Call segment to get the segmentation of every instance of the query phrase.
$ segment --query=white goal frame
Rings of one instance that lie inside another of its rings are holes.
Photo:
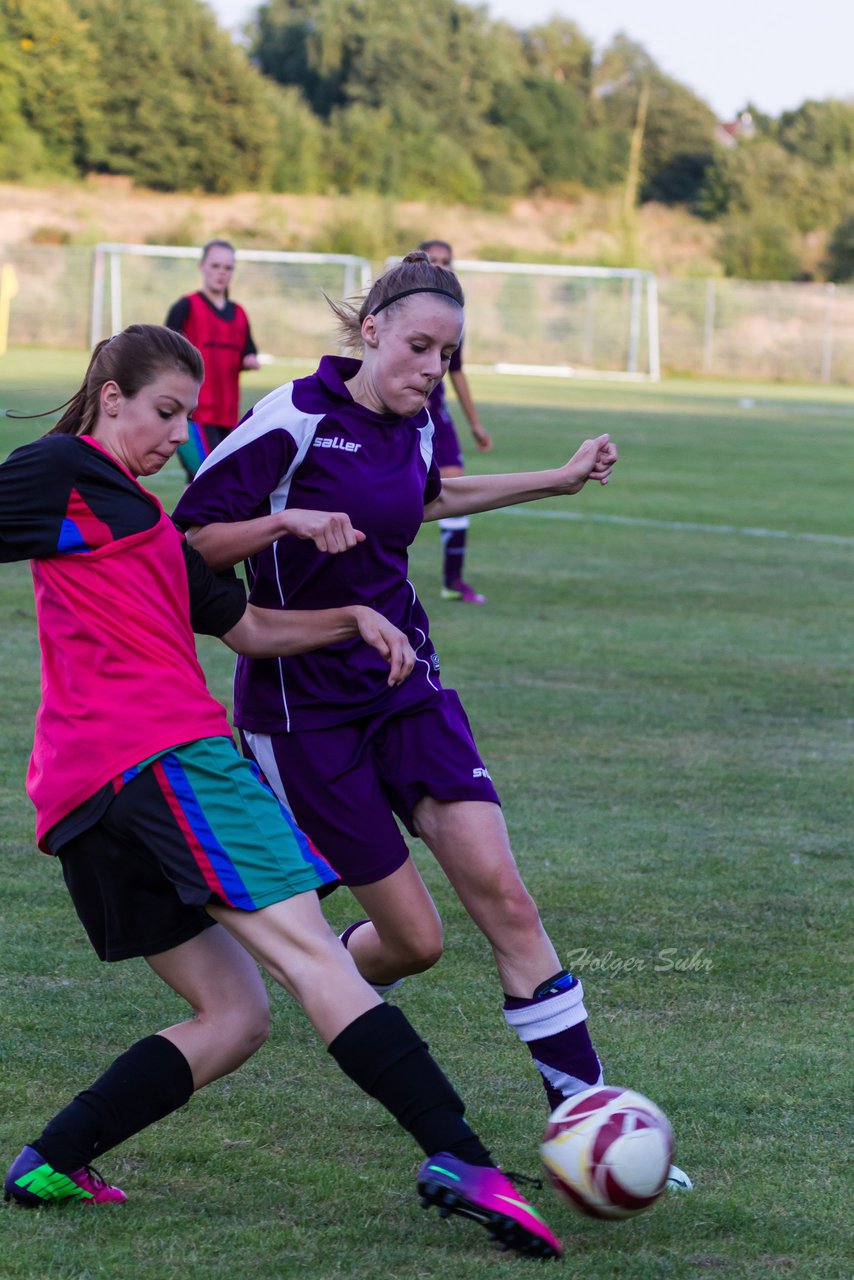
[[[93,348],[105,336],[121,331],[124,327],[122,299],[122,256],[181,258],[200,260],[203,247],[135,244],[102,242],[96,245],[93,253],[90,343]],[[371,263],[357,255],[310,253],[248,249],[237,249],[236,262],[287,263],[302,265],[338,265],[342,267],[342,297],[348,297],[368,288],[371,282]]]
[[[624,369],[607,369],[595,366],[552,363],[519,363],[500,360],[492,362],[476,359],[475,363],[498,373],[558,377],[584,377],[622,381],[659,381],[661,372],[657,277],[653,273],[640,269],[454,259],[454,271],[462,278],[473,274],[563,278],[579,280],[625,280],[629,289],[625,319],[625,338],[626,356]],[[400,256],[387,259],[387,266],[401,262]]]

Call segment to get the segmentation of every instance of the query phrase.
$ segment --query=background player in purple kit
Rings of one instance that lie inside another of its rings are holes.
[[[188,440],[178,448],[177,454],[188,480],[192,479],[200,464],[240,419],[239,374],[244,370],[257,370],[260,366],[247,314],[241,306],[230,299],[229,290],[235,267],[235,250],[229,241],[215,238],[203,247],[200,268],[203,283],[201,289],[178,300],[170,309],[166,319],[166,326],[183,334],[201,352],[204,363],[204,381],[194,416],[189,425]]]
[[[192,629],[218,636],[236,650],[272,661],[312,646],[340,643],[358,632],[381,660],[388,688],[405,678],[415,660],[404,635],[370,609],[347,607],[308,613],[261,610],[249,603],[237,578],[220,579],[205,566],[138,478],[158,472],[186,436],[202,376],[201,356],[184,338],[164,327],[135,325],[96,348],[82,386],[49,436],[16,450],[0,468],[0,561],[32,560],[44,679],[27,787],[36,807],[38,843],[59,858],[75,907],[99,956],[108,961],[144,956],[154,972],[188,1002],[193,1017],[138,1041],[57,1114],[19,1154],[5,1177],[5,1198],[29,1206],[72,1199],[89,1203],[121,1203],[127,1196],[91,1170],[91,1161],[187,1102],[195,1090],[240,1066],[267,1038],[267,996],[253,959],[301,1004],[340,1068],[391,1112],[427,1154],[417,1179],[423,1202],[475,1218],[508,1248],[543,1258],[561,1253],[558,1240],[499,1170],[464,1118],[463,1104],[399,1009],[383,1004],[324,921],[316,893],[337,882],[336,874],[282,808],[253,765],[236,752],[224,710],[208,693],[195,653]],[[345,548],[357,541],[332,518],[324,534],[311,514],[316,540]],[[290,532],[306,533],[299,512],[291,512]]]
[[[464,565],[470,520],[468,515],[439,519],[443,559],[443,576],[442,599],[482,605],[487,599],[464,580]],[[461,476],[464,471],[463,455],[452,417],[447,406],[444,379],[435,386],[428,399],[428,405],[434,428],[434,458],[443,479]],[[450,358],[448,374],[471,430],[477,449],[488,452],[492,447],[492,439],[481,423],[462,364],[462,341]],[[443,240],[433,239],[421,243],[420,247],[436,265],[451,269],[453,254],[451,245]]]
[[[218,569],[247,558],[252,602],[276,609],[328,606],[343,599],[372,603],[409,637],[417,659],[413,673],[396,689],[387,688],[375,655],[357,640],[278,661],[237,660],[234,713],[246,748],[279,795],[323,850],[370,918],[348,928],[343,937],[364,976],[380,989],[434,964],[442,951],[442,924],[393,816],[430,847],[467,910],[491,943],[504,994],[504,1017],[527,1045],[541,1073],[551,1104],[600,1080],[600,1065],[588,1035],[581,983],[565,971],[516,866],[497,795],[456,692],[442,688],[427,617],[407,577],[408,548],[423,523],[545,497],[576,494],[589,479],[605,485],[618,455],[608,436],[586,441],[569,461],[551,472],[440,478],[427,399],[446,372],[463,333],[463,294],[457,277],[417,250],[375,282],[358,312],[343,305],[336,309],[352,344],[363,347],[363,360],[325,356],[316,373],[271,392],[208,460],[180,501],[175,516],[210,564]],[[345,512],[365,538],[344,556],[319,555],[312,544],[279,537],[290,506]]]

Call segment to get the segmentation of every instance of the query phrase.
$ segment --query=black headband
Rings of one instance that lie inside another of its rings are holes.
[[[459,298],[449,291],[440,287],[422,286],[403,290],[393,295],[373,309],[369,314],[374,316],[393,303],[412,294],[427,292],[443,295],[455,302],[459,306],[463,306]]]

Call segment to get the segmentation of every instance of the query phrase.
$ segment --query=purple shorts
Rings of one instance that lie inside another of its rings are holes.
[[[433,455],[437,466],[441,469],[448,467],[464,467],[464,461],[460,444],[452,418],[444,406],[438,407],[431,405],[430,411],[434,426],[433,449]]]
[[[240,731],[244,749],[257,762],[270,786],[346,885],[372,884],[400,869],[410,854],[395,818],[396,813],[412,836],[417,834],[412,813],[425,795],[444,802],[472,800],[501,803],[476,747],[467,717],[455,691],[443,689],[439,698],[406,712],[357,720],[326,729],[268,735]]]

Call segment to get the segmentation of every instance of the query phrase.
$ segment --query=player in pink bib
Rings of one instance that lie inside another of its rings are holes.
[[[187,1102],[195,1090],[237,1068],[267,1036],[267,996],[255,962],[300,1003],[341,1070],[386,1107],[436,1165],[451,1164],[459,1179],[456,1210],[480,1221],[507,1246],[535,1257],[556,1256],[561,1244],[494,1164],[465,1118],[462,1102],[400,1010],[383,1003],[324,921],[317,896],[339,879],[323,855],[291,819],[253,763],[237,754],[224,710],[209,694],[194,651],[193,630],[208,632],[249,657],[272,661],[318,646],[343,644],[356,633],[383,660],[391,686],[409,675],[416,659],[404,633],[367,605],[284,612],[248,604],[237,577],[213,574],[137,478],[158,472],[186,438],[203,373],[199,352],[167,327],[135,325],[96,348],[83,385],[52,433],[16,451],[0,468],[0,561],[32,559],[43,662],[42,697],[27,788],[36,807],[39,844],[58,857],[76,910],[100,958],[111,961],[139,956],[188,1003],[192,1017],[138,1041],[64,1108],[24,1147],[5,1176],[5,1197],[26,1206],[73,1199],[86,1203],[122,1202],[127,1196],[91,1170],[93,1160]],[[287,523],[292,535],[344,550],[358,541],[334,516],[291,510]],[[447,1190],[432,1168],[417,1181],[423,1202],[447,1205]]]

